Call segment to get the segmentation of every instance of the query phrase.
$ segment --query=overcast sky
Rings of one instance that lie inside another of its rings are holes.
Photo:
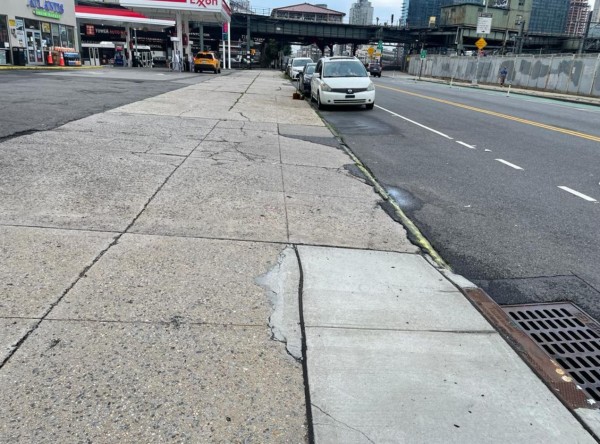
[[[273,1],[263,0],[250,0],[252,8],[263,8],[267,9],[292,5],[305,2],[313,4],[318,4],[323,3],[327,4],[328,8],[342,12],[346,14],[345,22],[348,22],[348,16],[351,5],[357,1],[355,0],[277,0]],[[400,14],[400,7],[403,0],[370,0],[371,4],[374,8],[373,21],[375,24],[375,18],[379,17],[381,23],[386,22],[390,23],[391,14],[394,14],[394,22],[396,23]],[[588,0],[592,8],[594,4],[594,0]]]

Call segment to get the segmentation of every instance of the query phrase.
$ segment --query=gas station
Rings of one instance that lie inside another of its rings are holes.
[[[231,9],[225,0],[120,0],[120,5],[155,20],[175,21],[176,37],[172,37],[173,49],[182,57],[189,57],[192,53],[192,43],[189,38],[191,21],[200,23],[200,48],[203,48],[203,24],[221,25],[223,30],[222,54],[226,62],[222,66],[231,70],[231,35],[230,31],[231,17]]]
[[[146,29],[159,31],[175,25],[174,20],[153,19],[138,12],[120,8],[100,7],[75,5],[75,14],[78,21],[85,22],[85,35],[99,35],[101,30],[107,34],[102,36],[103,40],[96,43],[86,43],[82,41],[82,57],[89,65],[100,65],[103,50],[111,50],[114,54],[127,49],[126,53],[128,61],[127,66],[133,66],[133,53],[139,54],[137,38],[137,28],[142,27]],[[117,34],[110,33],[104,25],[113,25],[124,28],[124,32],[119,32],[117,27]],[[133,29],[133,41],[131,36]]]

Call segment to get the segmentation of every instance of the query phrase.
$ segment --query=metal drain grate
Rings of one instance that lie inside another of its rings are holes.
[[[548,355],[561,365],[586,393],[596,401],[600,401],[600,325],[575,306],[569,303],[550,303],[548,304],[503,306],[502,308],[511,318],[518,325],[537,343],[543,348]]]

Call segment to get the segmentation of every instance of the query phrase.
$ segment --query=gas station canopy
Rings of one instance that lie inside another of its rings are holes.
[[[225,0],[120,0],[120,5],[133,10],[147,14],[153,17],[168,18],[172,18],[176,15],[178,15],[186,20],[208,23],[222,24],[231,20],[231,9]]]
[[[76,18],[98,23],[114,22],[120,25],[128,24],[133,25],[139,25],[162,28],[175,26],[175,21],[171,20],[158,19],[150,18],[138,12],[120,8],[100,7],[76,5],[75,10]]]

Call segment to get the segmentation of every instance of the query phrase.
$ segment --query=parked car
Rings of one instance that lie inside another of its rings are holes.
[[[319,109],[331,105],[365,105],[369,110],[374,108],[375,100],[375,86],[371,80],[365,67],[361,61],[355,57],[322,57],[317,63],[311,82],[311,100],[316,101]]]
[[[306,94],[310,94],[311,88],[311,80],[316,68],[317,63],[308,63],[304,68],[304,70],[299,74],[298,89],[301,93]]]
[[[312,63],[314,61],[310,58],[306,57],[297,57],[299,58],[294,58],[290,66],[288,74],[291,79],[294,80],[298,78],[300,73],[308,63]]]
[[[367,69],[368,71],[372,76],[381,77],[382,69],[382,65],[378,62],[370,62]]]
[[[289,57],[286,62],[284,70],[285,74],[289,75],[289,70],[291,65],[293,61],[293,58],[291,57]]]
[[[213,52],[206,51],[197,53],[194,59],[194,72],[201,72],[207,70],[212,70],[216,74],[221,72],[221,66],[220,61]]]

